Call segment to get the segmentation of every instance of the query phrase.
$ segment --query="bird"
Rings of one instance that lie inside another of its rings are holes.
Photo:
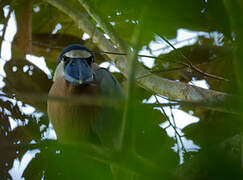
[[[108,147],[117,148],[117,138],[119,134],[121,126],[121,115],[122,111],[118,107],[105,105],[105,101],[103,104],[97,104],[93,101],[101,98],[111,100],[115,102],[122,102],[125,97],[123,90],[117,79],[105,68],[101,67],[95,63],[95,57],[92,51],[86,47],[80,44],[73,44],[64,48],[57,59],[57,65],[53,79],[53,83],[49,91],[48,97],[73,98],[69,101],[67,101],[48,99],[47,104],[47,110],[48,116],[53,126],[57,136],[57,140],[66,143],[72,143],[74,142],[94,140],[94,142],[98,142],[103,145]],[[80,102],[72,102],[72,99]]]

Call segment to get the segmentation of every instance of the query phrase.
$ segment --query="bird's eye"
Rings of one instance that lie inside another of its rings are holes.
[[[66,56],[63,56],[62,60],[65,64],[66,63],[68,62],[70,58]]]
[[[91,56],[87,58],[84,59],[88,62],[88,63],[89,64],[90,66],[93,61],[93,57]]]

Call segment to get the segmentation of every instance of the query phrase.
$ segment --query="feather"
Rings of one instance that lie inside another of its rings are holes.
[[[101,94],[104,98],[105,98],[116,101],[115,106],[110,106],[105,104],[102,106],[101,113],[98,119],[94,122],[92,127],[94,131],[99,137],[100,140],[103,145],[109,147],[113,149],[118,149],[118,139],[120,134],[121,128],[123,103],[124,97],[125,97],[122,89],[119,83],[116,79],[107,69],[103,68],[97,68],[95,72],[95,76],[100,88]]]

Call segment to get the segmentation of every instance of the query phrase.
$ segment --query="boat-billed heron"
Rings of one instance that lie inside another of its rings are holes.
[[[123,99],[124,95],[119,83],[115,77],[106,69],[99,66],[95,63],[95,58],[92,52],[87,48],[78,44],[74,44],[67,47],[63,50],[58,58],[58,63],[53,80],[53,84],[49,92],[49,96],[61,97],[66,98],[76,98],[80,103],[76,101],[72,103],[72,99],[70,101],[54,100],[48,100],[48,115],[56,132],[58,140],[64,141],[65,143],[74,142],[89,138],[95,135],[102,145],[115,147],[117,142],[116,138],[119,134],[120,130],[120,119],[119,108],[108,106],[107,107],[104,100],[104,104],[96,104],[91,102],[100,98],[100,97],[119,101]]]

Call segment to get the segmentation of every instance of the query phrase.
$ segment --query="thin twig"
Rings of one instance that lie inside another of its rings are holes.
[[[66,46],[54,46],[50,44],[44,43],[37,41],[31,40],[34,44],[50,48],[57,49],[62,49]],[[128,53],[112,52],[98,50],[94,50],[91,52],[99,54],[107,54],[118,55],[127,56],[128,54]],[[165,58],[160,58],[160,57],[145,55],[139,54],[136,56],[140,57],[144,57],[157,59],[167,61],[169,61],[164,59]],[[175,61],[171,61],[170,59],[170,62],[177,64],[185,65],[183,63]]]
[[[160,70],[148,71],[151,73],[147,74],[146,74],[140,77],[135,78],[137,79],[144,78],[150,76],[152,75],[150,74],[157,73],[166,73],[175,72],[183,70],[185,70],[189,67],[182,65],[184,66],[182,66],[175,68]],[[201,63],[196,64],[195,66],[199,66],[209,64],[213,62],[212,60],[208,61],[205,61]],[[223,58],[223,56],[220,56],[220,58]]]
[[[171,44],[166,38],[162,36],[161,38],[173,48],[176,52],[178,54],[186,60],[188,64],[184,63],[183,64],[188,67],[189,67],[193,70],[207,77],[213,78],[215,79],[222,80],[228,82],[229,82],[229,80],[222,77],[210,74],[203,71],[194,65],[192,63],[189,59],[188,57],[187,57],[180,51]]]
[[[175,45],[175,44],[179,44],[183,42],[192,40],[198,38],[198,36],[196,36],[194,37],[189,38],[179,41],[174,42],[176,43],[172,43]],[[159,48],[155,50],[152,50],[156,52],[156,51],[160,51],[165,50],[172,47],[170,45],[169,46],[168,44],[167,46]]]
[[[183,67],[173,68],[172,69],[160,70],[150,71],[151,73],[143,75],[144,76],[136,77],[136,79],[146,78],[145,77],[151,76],[152,73],[166,73],[179,71],[185,69],[184,65]]]
[[[32,41],[33,44],[41,46],[50,48],[55,49],[60,49],[60,50],[66,47],[64,46],[58,46],[45,43],[39,42],[40,41],[30,40],[28,41]]]
[[[21,97],[25,99],[31,99],[31,101],[40,102],[53,101],[67,103],[77,104],[82,105],[86,105],[109,106],[114,106],[119,105],[122,101],[117,99],[105,97],[98,97],[100,98],[95,97],[91,97],[86,95],[76,96],[65,97],[55,96],[51,96],[44,93],[29,93],[17,92],[16,90],[16,95]]]
[[[187,151],[181,138],[182,138],[182,137],[177,130],[177,128],[174,115],[172,111],[172,107],[170,105],[170,110],[173,123],[176,130],[175,132],[176,132],[177,137],[179,140],[181,144],[182,148],[183,151],[186,152],[187,152]],[[179,149],[179,145],[178,143],[178,147]]]
[[[191,69],[207,77],[213,78],[218,80],[222,80],[227,82],[231,81],[227,79],[222,77],[210,74],[205,72],[200,69],[195,65],[193,65],[189,59],[185,56],[182,53],[183,58],[187,60],[189,64],[181,62],[175,61],[170,60],[169,62],[171,62],[177,64],[183,65],[183,66]],[[94,50],[91,52],[102,54],[106,54],[121,55],[125,56],[129,55],[126,53],[110,52],[106,51]],[[163,58],[158,57],[154,56],[138,54],[137,56],[140,57],[152,58],[160,60],[168,61]],[[65,47],[61,46],[54,46],[44,43],[42,43],[38,42],[38,45],[46,46],[52,48],[58,49],[62,49]],[[143,78],[148,76],[151,75],[150,72],[149,74],[139,77],[135,78],[138,79]],[[173,70],[179,70],[184,68],[182,67],[178,68],[174,68]],[[160,71],[151,71],[151,73],[155,73]],[[33,42],[37,44],[37,41],[33,41]]]
[[[90,2],[86,0],[78,0],[80,3],[85,9],[91,18],[98,24],[99,24],[101,29],[109,36],[111,41],[117,46],[118,46],[118,49],[125,51],[129,49],[126,44],[121,38],[117,32],[114,29],[111,25],[112,24],[107,23],[102,17],[97,15],[97,12],[100,10],[98,9],[93,8],[95,7],[90,6]]]
[[[163,107],[160,107],[160,108],[168,121],[170,125],[174,130],[175,134],[175,138],[177,142],[178,146],[178,151],[179,149],[179,141],[181,143],[183,151],[187,152],[186,151],[184,147],[183,143],[180,137],[182,136],[178,133],[175,122],[174,120],[175,127],[170,120],[170,119],[166,113]],[[156,103],[160,104],[159,103],[158,99],[155,94],[154,96],[156,100]],[[174,117],[175,116],[171,117],[174,118]],[[178,135],[178,139],[177,137]]]

